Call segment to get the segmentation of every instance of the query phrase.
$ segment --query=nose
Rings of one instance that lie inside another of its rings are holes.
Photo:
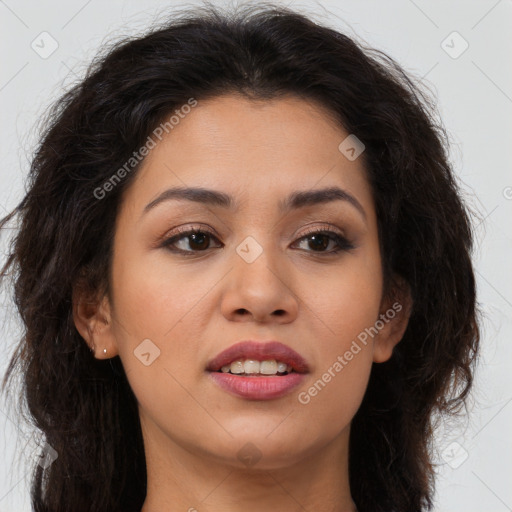
[[[221,312],[229,321],[285,324],[293,321],[297,317],[299,303],[298,298],[293,290],[293,282],[289,282],[291,273],[282,268],[276,268],[275,258],[270,258],[269,251],[265,251],[254,261],[249,263],[236,254],[233,259],[234,267],[227,277],[226,282],[226,287],[221,300]]]

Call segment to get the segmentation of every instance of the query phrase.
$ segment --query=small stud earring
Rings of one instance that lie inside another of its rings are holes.
[[[103,350],[104,355],[108,354],[107,353],[107,349],[105,347]]]

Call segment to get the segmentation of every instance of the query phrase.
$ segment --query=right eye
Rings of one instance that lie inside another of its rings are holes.
[[[216,241],[219,245],[216,247],[222,247],[222,245],[212,233],[204,229],[188,229],[180,232],[176,235],[172,235],[162,242],[161,246],[172,252],[193,254],[199,252],[204,252],[210,248],[210,244],[212,240]],[[182,247],[177,247],[179,243]],[[186,248],[188,245],[189,249]]]

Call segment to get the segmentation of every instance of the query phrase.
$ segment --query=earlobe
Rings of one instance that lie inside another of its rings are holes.
[[[83,286],[77,285],[73,291],[73,318],[76,329],[87,344],[94,356],[99,359],[104,359],[112,357],[118,353],[112,326],[109,301],[106,296],[99,300],[94,298]]]
[[[402,339],[407,327],[412,310],[412,298],[409,285],[402,279],[398,277],[396,287],[393,295],[394,301],[388,300],[383,302],[379,316],[381,328],[375,337],[373,348],[373,361],[377,363],[381,363],[390,359],[394,348]]]

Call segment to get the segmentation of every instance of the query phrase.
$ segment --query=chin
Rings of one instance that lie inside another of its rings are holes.
[[[274,470],[287,467],[299,462],[317,449],[315,440],[308,444],[303,435],[299,431],[291,432],[284,429],[280,432],[255,428],[241,430],[239,435],[234,434],[232,439],[224,443],[216,443],[210,454],[217,460],[221,459],[225,464],[239,468],[246,468],[252,470]]]

